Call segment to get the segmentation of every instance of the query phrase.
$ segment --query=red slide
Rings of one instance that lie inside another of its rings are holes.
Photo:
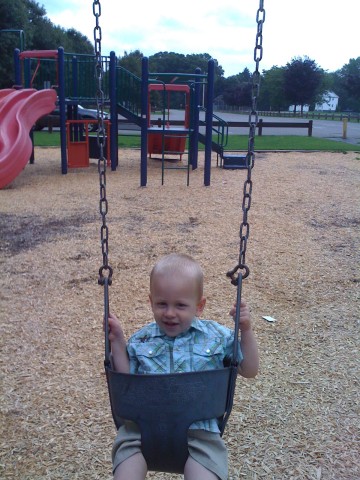
[[[52,89],[38,91],[34,89],[24,89],[20,90],[8,89],[0,90],[0,189],[11,183],[24,168],[29,160],[32,152],[32,144],[29,133],[36,120],[42,116],[54,110],[57,96],[56,91]]]

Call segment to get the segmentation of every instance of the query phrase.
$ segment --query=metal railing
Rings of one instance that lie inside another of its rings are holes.
[[[139,116],[141,115],[141,79],[124,68],[122,67],[117,67],[116,69],[117,94],[117,103],[130,112],[134,115]]]
[[[223,119],[215,114],[214,113],[212,117],[213,119],[212,131],[213,135],[213,141],[219,148],[219,153],[223,151],[227,145],[228,141],[228,123]],[[199,118],[199,126],[205,126],[206,124],[205,120]],[[203,107],[199,107],[200,112],[206,112],[206,108]],[[215,139],[214,137],[215,134]]]

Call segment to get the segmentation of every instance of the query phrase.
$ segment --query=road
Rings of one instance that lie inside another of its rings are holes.
[[[325,138],[333,140],[346,142],[351,144],[360,145],[360,123],[348,122],[347,127],[347,139],[343,138],[343,121],[321,120],[313,119],[313,137]],[[270,127],[263,130],[263,135],[292,135],[307,136],[307,128],[272,128]],[[228,122],[248,122],[248,116],[242,114],[215,112],[214,113]],[[260,117],[265,122],[297,122],[302,123],[309,121],[306,119],[299,119],[280,117]],[[176,120],[180,120],[184,119],[184,111],[176,110],[170,110],[170,119]],[[139,128],[131,124],[126,125],[121,125],[120,130],[127,134],[133,131],[138,133]],[[247,128],[231,127],[228,134],[237,134],[243,135],[247,134]],[[154,118],[158,118],[155,114]]]

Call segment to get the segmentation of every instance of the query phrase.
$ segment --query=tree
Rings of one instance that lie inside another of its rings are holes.
[[[67,53],[85,53],[94,54],[94,49],[92,44],[84,35],[72,28],[67,30],[59,26],[55,26],[46,16],[46,9],[33,0],[13,0],[9,2],[5,0],[0,0],[0,88],[12,87],[14,83],[14,64],[13,57],[14,49],[23,47],[28,50],[56,49],[62,45]],[[25,45],[21,45],[19,33],[21,30],[24,34],[25,40]]]
[[[138,77],[141,78],[141,74],[142,62],[143,54],[139,51],[141,50],[136,50],[129,53],[125,51],[123,56],[118,58],[118,65],[124,68],[132,73]]]
[[[296,57],[298,58],[293,58],[291,62],[287,64],[284,70],[284,89],[285,97],[289,103],[294,105],[294,114],[296,111],[296,107],[300,106],[302,114],[304,105],[315,104],[321,97],[324,92],[324,86],[323,82],[324,72],[315,62],[307,57]]]
[[[163,72],[161,73],[170,72],[194,74],[196,68],[201,68],[202,73],[206,73],[208,69],[208,62],[213,58],[208,53],[196,54],[186,54],[186,55],[178,53],[164,51],[166,52],[159,52],[149,57],[149,67],[151,72]],[[216,59],[214,59],[215,67],[215,78],[223,76],[224,72]]]
[[[285,67],[279,67],[275,66],[267,71],[263,71],[260,86],[259,104],[258,102],[259,109],[279,111],[287,109],[289,105],[284,94],[284,73]]]
[[[223,99],[225,104],[230,105],[241,107],[247,107],[251,106],[252,100],[251,98],[252,84],[250,71],[246,67],[243,72],[233,76],[228,77],[224,82],[223,89]]]
[[[340,105],[343,110],[351,110],[360,111],[360,57],[354,59],[350,59],[348,64],[344,65],[336,74],[336,80],[335,80],[338,90],[336,92],[340,98]]]
[[[67,30],[61,29],[65,34],[66,43],[64,46],[65,51],[75,53],[94,54],[94,47],[92,43],[87,37],[80,32],[74,29],[75,28],[71,28]]]
[[[151,73],[177,73],[194,75],[196,68],[200,68],[201,72],[206,74],[208,69],[208,61],[212,58],[208,53],[196,54],[182,54],[173,52],[161,51],[149,57],[149,69]],[[141,77],[141,62],[144,54],[138,50],[134,51],[129,53],[125,51],[123,56],[118,59],[119,65],[128,70],[136,76]],[[214,58],[215,67],[214,78],[214,97],[222,90],[222,84],[224,72],[223,68],[219,65],[217,60]],[[178,105],[183,104],[183,99],[181,95],[174,95],[172,97]],[[153,92],[152,95],[154,103],[159,104],[160,95]],[[169,77],[166,81],[170,81],[173,79]]]
[[[0,0],[0,88],[11,87],[14,83],[14,68],[13,53],[15,48],[21,48],[20,31],[23,31],[27,21],[27,11],[25,3],[23,0],[13,0],[11,3],[4,0]]]

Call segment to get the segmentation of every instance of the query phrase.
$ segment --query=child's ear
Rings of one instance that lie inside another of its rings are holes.
[[[198,303],[197,306],[196,315],[199,316],[201,315],[204,309],[206,302],[206,298],[204,297],[202,297]]]

